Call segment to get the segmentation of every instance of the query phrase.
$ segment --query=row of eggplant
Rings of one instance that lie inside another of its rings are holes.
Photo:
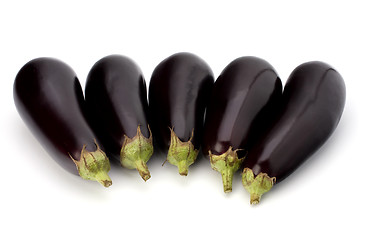
[[[108,174],[110,167],[109,159],[119,161],[123,167],[137,170],[145,181],[151,177],[146,164],[155,150],[164,154],[168,162],[177,166],[180,175],[187,175],[189,166],[195,162],[200,149],[209,160],[213,169],[221,173],[225,192],[231,192],[234,173],[242,168],[242,181],[245,188],[250,194],[250,203],[257,204],[262,195],[288,176],[317,150],[331,135],[339,122],[345,103],[345,84],[340,74],[325,62],[307,62],[297,67],[291,74],[283,90],[281,81],[275,69],[267,61],[254,57],[242,57],[234,60],[224,69],[216,81],[208,64],[200,58],[190,53],[177,53],[163,60],[153,71],[149,86],[148,99],[146,85],[141,69],[129,58],[118,55],[107,56],[96,62],[88,74],[85,89],[85,97],[75,72],[65,63],[53,58],[37,58],[24,65],[16,76],[14,87],[14,101],[20,115],[28,127],[49,153],[61,166],[85,179],[99,181],[105,188],[113,184]]]

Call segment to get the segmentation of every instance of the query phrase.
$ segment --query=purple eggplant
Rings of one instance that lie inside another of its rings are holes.
[[[24,66],[20,70],[16,77],[14,85],[14,99],[17,110],[28,127],[51,156],[64,168],[73,173],[78,174],[85,179],[97,181],[106,187],[110,186],[112,183],[107,173],[110,169],[109,161],[106,155],[97,144],[95,135],[89,126],[86,119],[85,104],[82,89],[75,73],[69,66],[58,60],[50,58],[38,58],[29,62]]]
[[[232,182],[234,173],[240,168],[247,152],[253,142],[268,128],[269,124],[275,117],[279,109],[282,93],[282,83],[275,70],[267,61],[254,57],[242,57],[234,60],[223,70],[214,85],[213,92],[207,110],[203,140],[203,153],[209,157],[212,168],[221,173],[225,192],[232,192]]]
[[[196,159],[200,146],[203,128],[204,116],[205,110],[212,88],[214,81],[213,74],[209,66],[201,58],[189,53],[177,53],[163,60],[154,70],[151,78],[149,90],[149,111],[151,119],[152,130],[158,149],[166,153],[168,162],[178,167],[180,175],[188,175],[188,168]]]
[[[250,194],[250,203],[255,204],[259,203],[261,196],[272,188],[273,184],[278,183],[283,180],[295,170],[307,159],[322,146],[334,131],[341,117],[344,107],[346,94],[344,81],[339,73],[333,68],[327,64],[322,62],[308,62],[297,67],[291,74],[285,86],[283,97],[282,109],[278,118],[271,127],[271,129],[256,144],[250,151],[244,163],[242,181],[245,188]]]
[[[153,152],[152,135],[147,120],[147,113],[148,109],[146,85],[143,75],[139,67],[130,59],[126,57],[118,55],[111,55],[101,59],[93,66],[88,75],[86,84],[85,93],[86,103],[88,111],[89,120],[97,135],[106,149],[107,153],[113,159],[119,159],[122,166],[131,169],[137,169],[142,178],[146,181],[150,178],[150,173],[146,165]]]

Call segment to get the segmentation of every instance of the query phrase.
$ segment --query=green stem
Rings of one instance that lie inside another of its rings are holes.
[[[222,177],[223,185],[225,194],[226,193],[228,193],[232,191],[232,183],[234,174],[240,167],[244,159],[245,158],[238,158],[237,152],[238,150],[233,151],[231,146],[229,149],[224,153],[220,155],[216,155],[211,153],[211,151],[209,151],[210,162],[213,169],[221,173]]]
[[[255,205],[259,203],[261,198],[261,195],[260,195],[256,193],[252,192],[250,195],[250,204],[251,204]]]
[[[144,160],[140,159],[139,159],[135,161],[135,167],[139,173],[140,175],[144,180],[145,181],[147,181],[151,176],[147,166]]]
[[[112,182],[108,174],[104,171],[101,171],[95,175],[95,180],[97,181],[105,187],[108,187],[112,185]]]
[[[222,176],[224,191],[226,193],[228,193],[232,191],[232,185],[234,173],[234,170],[231,168],[227,168],[221,172]]]
[[[81,156],[79,160],[76,160],[69,154],[70,157],[74,162],[80,175],[83,179],[97,181],[103,185],[104,187],[108,187],[112,185],[112,182],[108,174],[110,170],[110,165],[109,160],[104,152],[100,149],[98,144],[95,141],[96,147],[97,145],[97,150],[93,152],[86,151],[86,145],[84,145],[81,151]]]
[[[125,135],[125,139],[121,149],[120,156],[120,161],[122,166],[129,169],[137,169],[141,177],[146,181],[150,178],[150,173],[148,169],[146,164],[148,160],[149,160],[153,153],[153,149],[152,134],[149,127],[150,134],[149,138],[144,137],[141,132],[140,126],[138,126],[136,135],[132,139]]]
[[[254,176],[254,174],[252,170],[246,167],[243,171],[242,178],[242,182],[245,189],[249,192],[250,196],[250,204],[258,204],[260,201],[262,195],[267,192],[272,188],[275,183],[276,179],[275,177],[269,177],[268,174],[264,173],[260,173],[256,176]]]
[[[167,157],[167,161],[171,164],[177,166],[179,171],[179,174],[183,176],[187,176],[188,172],[188,167],[195,162],[196,159],[198,154],[198,150],[195,149],[194,146],[191,141],[192,141],[193,137],[193,131],[192,129],[192,134],[190,139],[186,142],[182,142],[177,136],[173,130],[174,129],[170,129],[171,131],[171,140],[169,148]]]
[[[181,162],[180,160],[177,164],[178,170],[180,175],[185,176],[189,175],[188,174],[188,165],[187,161],[183,160]]]

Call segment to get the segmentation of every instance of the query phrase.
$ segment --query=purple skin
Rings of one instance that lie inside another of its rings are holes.
[[[124,152],[121,150],[124,148],[126,139],[133,139],[138,134],[138,127],[141,132],[135,143],[141,146],[144,143],[148,144],[151,143],[148,147],[152,155],[152,137],[150,133],[147,118],[148,107],[146,85],[142,72],[138,66],[130,59],[124,56],[118,55],[111,55],[101,59],[93,66],[88,75],[85,90],[85,97],[90,123],[105,147],[108,155],[115,159],[123,165],[129,168],[137,168],[144,180],[150,179],[150,174],[147,168],[146,163],[151,155],[142,160],[145,148],[140,146],[141,153],[130,158],[132,166],[125,164]],[[136,167],[136,161],[140,161],[141,166]]]
[[[188,166],[195,161],[200,144],[203,132],[204,113],[212,88],[214,81],[213,74],[209,66],[200,58],[190,53],[177,53],[163,60],[155,69],[151,78],[149,90],[149,108],[152,130],[157,147],[164,152],[168,152],[167,160],[171,163],[178,166],[181,175],[186,175],[188,171]],[[186,151],[186,159],[181,159],[178,155],[184,156]]]
[[[259,203],[260,196],[255,197],[255,191],[260,192],[260,187],[266,190],[262,194],[270,189],[274,183],[279,183],[293,172],[315,152],[319,149],[335,130],[341,117],[344,108],[346,93],[344,80],[339,73],[326,63],[320,62],[308,62],[297,67],[291,74],[284,89],[283,103],[283,107],[278,118],[264,137],[257,142],[254,148],[250,149],[249,153],[244,163],[243,180],[244,187],[251,193],[251,203]],[[264,185],[251,189],[250,186],[254,184],[259,176]]]
[[[253,142],[265,132],[270,124],[277,114],[279,108],[282,95],[282,83],[275,70],[267,61],[254,57],[242,57],[233,61],[226,67],[218,78],[214,85],[213,93],[207,111],[203,141],[203,153],[210,158],[210,161],[213,168],[222,174],[224,187],[224,192],[230,192],[233,174],[239,169],[243,161],[247,151]]]
[[[51,58],[37,58],[24,65],[17,75],[14,84],[14,101],[18,111],[24,122],[50,155],[64,168],[72,173],[80,175],[85,179],[96,180],[100,182],[107,187],[111,185],[111,181],[106,173],[110,168],[108,160],[97,144],[95,135],[89,126],[85,117],[85,104],[82,89],[75,73],[69,66],[58,60]],[[94,160],[89,159],[95,157],[99,161],[92,166]],[[85,163],[87,165],[85,169],[81,165]],[[99,177],[95,178],[96,173]],[[106,176],[101,177],[104,173]]]

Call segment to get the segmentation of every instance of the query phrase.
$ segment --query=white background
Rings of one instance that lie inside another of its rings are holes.
[[[0,2],[0,130],[1,136],[0,183],[0,239],[217,239],[332,239],[336,238],[365,239],[365,217],[366,213],[365,182],[366,161],[365,156],[366,113],[365,109],[366,65],[366,10],[361,1],[221,1],[102,1],[14,1]],[[121,54],[131,57],[140,65],[148,82],[154,68],[161,60],[179,51],[187,51],[197,54],[209,63],[217,77],[229,62],[240,56],[253,55],[266,59],[275,67],[284,82],[295,67],[306,61],[317,60],[328,62],[343,75],[347,88],[347,102],[343,117],[336,131],[326,144],[296,172],[265,195],[258,206],[249,206],[249,196],[241,185],[240,173],[235,176],[232,193],[226,195],[222,189],[220,175],[211,169],[208,160],[202,159],[191,168],[187,177],[179,176],[176,169],[168,164],[161,166],[163,159],[154,157],[149,163],[152,178],[145,184],[136,172],[113,166],[110,174],[114,184],[108,189],[70,174],[57,165],[30,133],[16,111],[12,96],[12,84],[19,69],[31,59],[43,56],[60,58],[74,68],[83,86],[90,67],[99,59],[110,54]]]

